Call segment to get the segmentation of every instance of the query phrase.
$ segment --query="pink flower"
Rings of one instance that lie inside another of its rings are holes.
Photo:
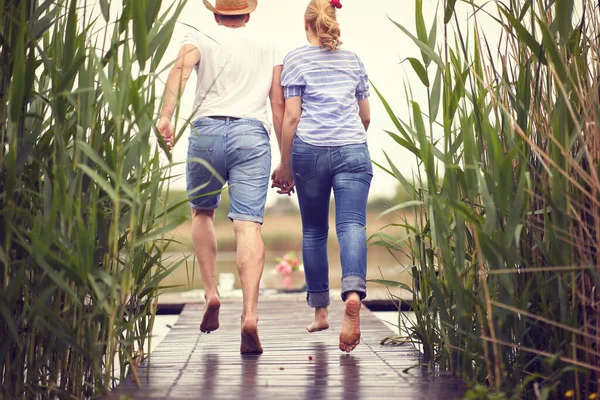
[[[283,273],[284,269],[285,269],[285,265],[282,263],[280,263],[276,265],[276,271],[279,273]]]
[[[283,273],[287,275],[288,275],[292,273],[292,268],[289,264],[285,264]]]
[[[295,259],[292,262],[292,266],[294,267],[298,267],[299,265],[299,260]]]
[[[288,276],[283,279],[283,284],[286,288],[290,288],[292,284],[292,278],[289,276]]]
[[[291,260],[290,256],[287,254],[283,257],[283,261],[286,261],[284,262],[289,263]]]

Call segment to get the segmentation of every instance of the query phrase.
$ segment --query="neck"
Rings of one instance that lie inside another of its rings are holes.
[[[307,38],[310,44],[314,46],[320,46],[320,42],[315,32],[311,29],[310,28],[307,32]]]
[[[238,28],[245,27],[246,24],[245,23],[241,23],[221,22],[223,23],[219,23],[219,25],[230,28],[234,29]]]

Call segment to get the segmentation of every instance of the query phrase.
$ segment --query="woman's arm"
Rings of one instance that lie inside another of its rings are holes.
[[[294,185],[291,170],[291,151],[295,132],[301,117],[301,96],[297,96],[286,99],[284,117],[282,126],[281,155],[281,162],[272,175],[273,182],[272,186],[280,189],[277,193],[284,194],[291,194]]]
[[[370,107],[369,100],[365,99],[363,100],[358,101],[359,111],[359,115],[366,131],[367,131],[370,124]]]
[[[282,129],[282,145],[281,164],[284,166],[290,166],[291,160],[291,150],[295,133],[301,116],[301,97],[298,96],[287,99],[285,102],[285,106],[284,119]]]

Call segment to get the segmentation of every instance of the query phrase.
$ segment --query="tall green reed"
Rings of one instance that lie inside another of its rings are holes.
[[[160,280],[170,271],[161,265],[161,255],[168,243],[160,240],[162,235],[182,220],[166,218],[170,210],[160,202],[169,169],[160,165],[159,150],[154,147],[157,71],[183,4],[176,1],[161,12],[161,0],[124,0],[121,7],[113,7],[109,0],[98,1],[100,15],[94,16],[92,3],[74,0],[38,1],[0,0],[0,298],[0,398],[83,398],[104,392],[131,371],[136,378],[136,367],[146,356]]]
[[[595,398],[600,377],[600,333],[598,288],[600,223],[600,129],[598,39],[600,28],[598,5],[591,1],[513,1],[491,3],[444,1],[442,38],[438,33],[437,18],[427,31],[422,11],[422,0],[416,0],[416,35],[396,24],[420,49],[420,58],[408,59],[427,95],[428,104],[419,104],[410,98],[411,120],[400,120],[378,92],[397,130],[388,134],[415,156],[417,169],[411,178],[400,173],[391,155],[383,169],[395,177],[413,197],[410,202],[396,206],[396,210],[410,208],[413,212],[399,215],[399,224],[405,228],[407,236],[399,240],[382,234],[371,239],[393,251],[406,251],[413,259],[413,307],[417,322],[409,327],[410,335],[421,343],[431,363],[473,382],[486,383],[491,391],[508,393],[515,398],[544,398],[571,395],[576,398]],[[484,15],[501,28],[501,37],[496,46],[480,22]],[[470,18],[469,29],[457,17],[455,7],[469,8]]]

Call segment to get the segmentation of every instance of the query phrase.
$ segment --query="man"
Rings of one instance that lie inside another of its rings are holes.
[[[214,213],[220,202],[219,192],[223,186],[223,181],[229,181],[230,214],[237,243],[236,261],[243,293],[243,302],[240,353],[261,354],[262,349],[257,330],[259,284],[263,269],[265,254],[261,231],[269,179],[271,158],[268,132],[267,97],[270,99],[276,136],[280,140],[284,103],[281,85],[282,58],[266,40],[262,40],[246,28],[251,13],[256,9],[257,0],[217,0],[215,6],[204,0],[204,4],[214,15],[217,26],[209,34],[195,33],[186,36],[174,65],[168,76],[161,115],[157,128],[169,147],[173,145],[174,132],[171,120],[179,98],[194,67],[198,75],[192,129],[190,134],[187,165],[187,184],[192,210],[192,238],[204,285],[206,306],[199,330],[208,333],[218,329],[220,303],[217,285],[216,263],[217,245],[214,224]]]

